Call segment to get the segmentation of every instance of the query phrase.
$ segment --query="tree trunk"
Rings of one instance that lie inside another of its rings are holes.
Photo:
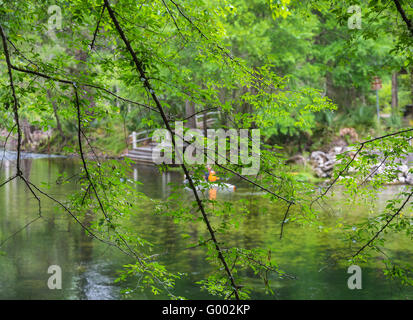
[[[411,82],[410,80],[411,90],[411,103],[413,106],[413,66],[411,69],[410,75],[411,79],[410,78]]]
[[[57,129],[62,138],[65,139],[65,136],[61,126],[60,120],[58,115],[57,110],[58,109],[56,104],[52,97],[50,90],[47,90],[47,94],[48,98],[52,104],[53,108],[54,116],[55,116]]]
[[[24,137],[23,142],[22,140],[22,145],[30,147],[33,142],[32,138],[31,133],[30,125],[27,119],[23,119],[22,124],[22,129]]]
[[[391,102],[392,112],[393,114],[397,114],[398,110],[398,89],[397,72],[394,72],[392,75],[392,85],[391,89],[392,97]]]
[[[89,87],[83,87],[81,92],[80,91],[80,96],[85,99],[88,100],[89,104],[85,109],[88,115],[93,117],[94,112],[95,102],[93,94],[93,90]],[[80,50],[76,50],[75,55],[75,59],[81,62],[77,64],[76,69],[78,70],[74,70],[74,74],[78,73],[86,73],[86,62],[88,58],[88,53],[84,51]],[[83,94],[82,92],[83,90],[84,92]]]
[[[194,115],[195,111],[195,104],[192,102],[188,100],[186,100],[185,103],[185,118],[189,117],[191,118],[188,118],[186,123],[185,124],[186,127],[189,128],[196,128],[196,116]],[[193,115],[195,116],[192,116]],[[190,117],[191,116],[193,117]]]
[[[87,76],[88,72],[86,68],[86,63],[88,59],[88,52],[79,49],[75,49],[69,48],[67,50],[71,56],[74,56],[75,60],[78,61],[74,66],[69,66],[69,73],[77,76],[83,74]],[[85,113],[93,118],[94,112],[95,103],[94,96],[94,89],[87,86],[81,88],[78,92],[81,99],[85,99],[88,101],[88,105],[84,107]]]

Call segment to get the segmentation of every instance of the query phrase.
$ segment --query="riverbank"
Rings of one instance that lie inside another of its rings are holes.
[[[300,164],[308,173],[308,167],[310,167],[314,175],[319,178],[328,181],[333,176],[334,168],[339,163],[338,156],[342,154],[347,154],[349,162],[356,154],[356,150],[352,147],[341,147],[337,146],[326,152],[319,150],[311,152],[311,154],[306,157],[302,155],[296,155],[288,160],[290,162]],[[376,175],[382,174],[390,168],[396,170],[397,175],[393,181],[388,184],[402,184],[413,185],[413,175],[410,170],[413,166],[413,153],[405,155],[407,157],[398,159],[395,164],[386,163],[385,159],[379,163],[370,167],[370,174],[367,180],[371,180]],[[355,170],[349,167],[348,174],[352,174]]]
[[[24,139],[21,148],[22,152],[26,154],[26,156],[31,154],[72,157],[78,157],[79,155],[73,146],[76,145],[77,141],[74,137],[63,137],[56,132],[48,131],[35,130],[30,133],[30,139]],[[84,143],[84,154],[86,158],[91,159],[99,158],[100,160],[109,159],[115,159],[122,160],[127,153],[126,142],[123,147],[119,147],[118,137],[114,137],[110,140],[115,140],[116,144],[107,140],[107,136],[98,134],[87,138],[89,139]],[[17,148],[17,138],[15,134],[11,134],[6,129],[0,129],[0,151],[5,149],[12,154]],[[93,148],[90,147],[92,144]]]
[[[306,154],[297,154],[289,158],[285,164],[290,166],[291,172],[300,180],[316,184],[328,183],[332,175],[334,167],[338,162],[336,157],[340,154],[347,153],[351,159],[354,154],[355,150],[348,145],[358,140],[358,136],[356,132],[349,127],[340,131],[340,136],[336,137],[330,144],[325,146],[323,150],[316,150]],[[75,138],[71,139],[66,138],[50,131],[46,131],[34,130],[31,134],[30,142],[24,143],[22,147],[22,157],[30,158],[49,157],[79,157],[76,147],[77,141]],[[119,160],[123,160],[128,152],[128,142],[121,139],[125,136],[118,131],[117,135],[111,136],[106,133],[101,132],[97,132],[89,137],[84,144],[84,154],[87,159],[95,160],[99,159],[100,161],[110,159]],[[413,165],[413,154],[409,154],[406,159],[400,159],[396,169],[400,171],[396,178],[391,184],[404,184],[413,185],[413,175],[408,171]],[[0,132],[0,140],[2,144],[0,151],[6,147],[9,157],[13,159],[17,145],[17,140],[15,136],[11,134],[3,128]],[[373,166],[370,171],[376,174],[383,173],[385,166],[382,165],[378,166]]]

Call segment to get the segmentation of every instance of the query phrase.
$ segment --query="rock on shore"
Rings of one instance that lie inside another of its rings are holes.
[[[354,155],[354,149],[347,147],[333,147],[329,152],[317,151],[312,152],[309,158],[309,160],[317,177],[323,178],[327,178],[331,177],[334,166],[337,162],[337,155],[345,152],[349,152],[350,157]],[[391,166],[394,169],[401,171],[397,174],[397,178],[391,183],[398,184],[406,184],[413,185],[413,174],[409,173],[409,169],[412,165],[412,163],[409,163],[409,156],[404,159],[398,159],[397,163]],[[371,168],[372,176],[383,173],[385,169],[390,167],[385,163],[382,165],[378,164]],[[411,159],[413,156],[410,156]]]

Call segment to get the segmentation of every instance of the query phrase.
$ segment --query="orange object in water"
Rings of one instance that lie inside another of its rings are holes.
[[[208,180],[210,182],[214,182],[218,179],[215,175],[215,171],[211,170],[209,173]]]
[[[217,194],[217,190],[215,189],[210,189],[209,192],[209,200],[216,200]]]

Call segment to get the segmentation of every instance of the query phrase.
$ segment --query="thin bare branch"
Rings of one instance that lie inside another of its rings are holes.
[[[364,245],[353,255],[353,258],[357,256],[364,250],[373,243],[374,240],[386,229],[396,216],[398,216],[400,213],[410,200],[413,195],[413,190],[408,196],[403,203],[399,208],[387,221],[373,237]]]
[[[281,226],[280,235],[280,240],[282,239],[283,233],[283,229],[286,222],[286,220],[288,216],[289,211],[292,204],[293,203],[289,203],[288,207],[284,215]]]
[[[93,50],[94,48],[94,44],[96,39],[100,24],[102,18],[105,10],[105,5],[103,5],[101,13],[99,18],[94,32],[92,41],[90,45],[90,50]]]
[[[143,80],[143,84],[151,96],[160,113],[166,127],[171,134],[173,132],[163,108],[144,71],[141,63],[121,27],[114,13],[108,0],[104,0],[112,21],[118,33],[124,42],[126,47],[130,54],[140,76]],[[194,194],[195,198],[213,242],[219,258],[228,276],[235,293],[236,300],[240,299],[238,291],[238,287],[235,282],[235,280],[224,257],[204,208],[189,172],[184,163],[180,166],[183,170],[191,188]],[[175,147],[175,142],[173,138],[173,143]]]
[[[413,27],[412,23],[407,16],[399,1],[397,0],[393,0],[394,3],[397,9],[397,10],[401,16],[411,34],[412,38],[413,36]]]
[[[94,84],[84,83],[77,83],[76,80],[71,80],[63,79],[48,75],[40,72],[22,68],[11,65],[11,68],[14,70],[25,73],[34,75],[61,83],[68,84],[72,85],[75,84],[78,86],[82,86],[94,88],[105,92],[115,97],[116,98],[129,103],[140,106],[155,112],[159,112],[159,111],[147,105],[128,99],[120,96],[107,89]]]
[[[2,26],[0,24],[0,33],[2,40],[3,45],[3,49],[7,65],[8,73],[13,100],[13,109],[15,124],[17,127],[18,142],[17,143],[17,153],[16,170],[16,174],[19,175],[21,174],[20,166],[21,150],[22,135],[20,126],[18,108],[18,102],[15,90],[13,79],[12,71],[12,67],[8,50],[7,42],[7,38],[5,34]]]

